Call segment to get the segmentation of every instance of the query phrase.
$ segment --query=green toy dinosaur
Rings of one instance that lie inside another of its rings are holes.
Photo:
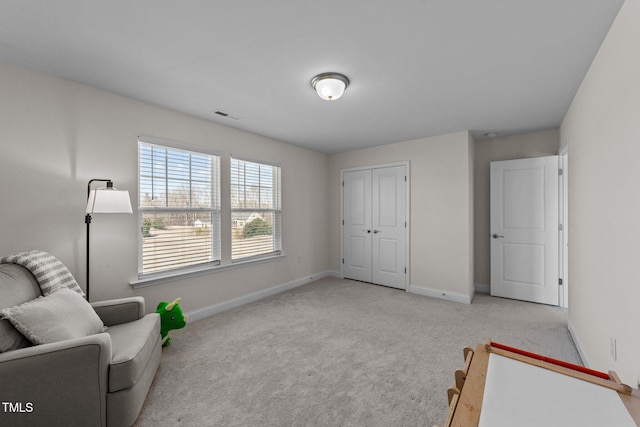
[[[179,304],[181,298],[177,298],[171,303],[163,301],[158,304],[156,312],[160,314],[161,320],[162,347],[166,347],[170,344],[171,340],[168,334],[170,330],[183,328],[187,322],[187,316],[183,315],[182,310]]]

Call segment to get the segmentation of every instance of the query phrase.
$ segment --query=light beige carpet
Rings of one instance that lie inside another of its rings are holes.
[[[185,329],[171,332],[172,344],[163,350],[161,367],[136,426],[431,426],[444,423],[447,410],[446,389],[454,383],[454,371],[463,366],[462,348],[484,342],[489,336],[495,341],[580,364],[580,359],[566,327],[566,309],[477,295],[471,305],[443,301],[388,288],[347,280],[327,278],[187,325]]]

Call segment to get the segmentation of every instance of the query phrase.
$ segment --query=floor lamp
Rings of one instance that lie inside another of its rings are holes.
[[[91,215],[95,213],[132,213],[132,209],[130,201],[129,192],[125,190],[118,190],[113,187],[113,182],[108,179],[91,179],[88,183],[87,201],[85,221],[86,225],[86,298],[88,302],[90,289],[89,285],[90,279],[90,231]],[[91,190],[91,185],[94,181],[106,182],[106,187]]]

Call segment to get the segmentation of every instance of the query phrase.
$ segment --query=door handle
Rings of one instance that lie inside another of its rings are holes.
[[[362,230],[362,232],[371,233],[371,232],[370,228],[369,230]]]
[[[382,231],[380,230],[373,230],[373,233],[376,234]]]
[[[495,233],[491,236],[491,237],[495,239],[500,238],[504,238],[504,236],[503,235],[499,235]]]

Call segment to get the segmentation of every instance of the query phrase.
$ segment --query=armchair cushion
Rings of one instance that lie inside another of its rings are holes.
[[[37,298],[42,295],[38,284],[34,276],[27,270],[19,265],[11,264],[0,264],[0,309],[16,306],[26,301]],[[0,353],[10,351],[19,348],[27,347],[32,345],[7,319],[0,319]]]
[[[23,266],[27,269],[35,276],[44,296],[46,296],[61,288],[68,288],[84,296],[84,293],[77,283],[72,275],[65,265],[53,255],[39,250],[27,251],[1,258],[0,263],[11,263]]]
[[[125,324],[121,324],[109,327],[107,333],[111,336],[112,348],[112,359],[110,363],[109,384],[109,392],[114,392],[134,386],[146,368],[160,340],[160,316],[156,313],[151,313],[139,319]]]
[[[0,353],[9,351],[30,346],[33,344],[25,338],[22,334],[18,332],[10,322],[6,319],[0,319]]]
[[[40,297],[17,306],[9,308],[0,309],[0,316],[7,319],[28,339],[35,344],[42,344],[56,342],[86,336],[106,331],[104,325],[89,303],[79,294],[67,288],[61,288],[45,297]]]

